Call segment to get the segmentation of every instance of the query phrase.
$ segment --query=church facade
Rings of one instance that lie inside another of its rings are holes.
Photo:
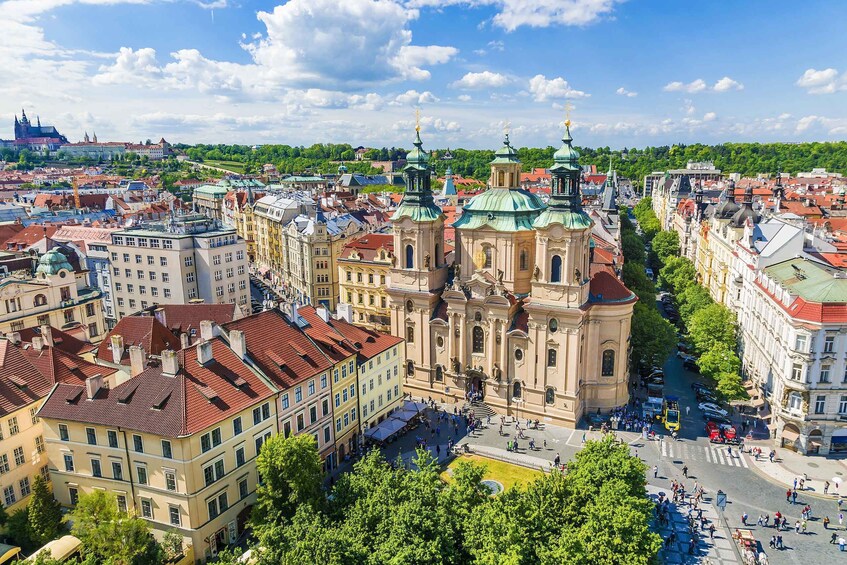
[[[395,260],[389,283],[392,334],[406,338],[405,389],[414,395],[460,403],[476,397],[497,413],[574,427],[586,412],[605,411],[628,403],[628,352],[632,311],[637,299],[609,269],[593,269],[593,219],[581,206],[579,157],[567,128],[561,148],[554,155],[549,203],[520,187],[521,164],[507,136],[492,162],[488,189],[467,202],[454,225],[456,236],[453,264],[447,265],[444,249],[444,216],[432,198],[429,155],[423,148],[419,133],[404,170],[406,185],[404,198],[393,216]]]

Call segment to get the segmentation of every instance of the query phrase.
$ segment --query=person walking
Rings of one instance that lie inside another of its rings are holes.
[[[658,466],[656,465],[654,465],[653,470],[654,478],[657,478],[658,472]]]
[[[747,526],[748,513],[744,512],[741,517],[742,523],[743,525]]]
[[[825,516],[823,522],[824,528],[827,529],[829,529],[828,528],[830,521],[829,517],[827,516]]]
[[[792,504],[796,504],[797,492],[796,490],[792,492]]]
[[[843,513],[841,512],[839,512],[838,521],[839,519],[839,527],[843,527]]]
[[[845,551],[845,546],[847,546],[847,540],[842,536],[838,538],[838,543],[840,551],[843,552]]]
[[[829,481],[826,481],[824,487],[823,492],[825,495],[828,494],[828,490],[830,485]]]
[[[838,535],[834,532],[831,535],[830,542],[828,543],[832,544],[836,544],[837,542]]]
[[[690,406],[686,406],[686,415],[687,417],[690,413]]]
[[[686,466],[684,466],[682,470],[685,478],[688,478],[688,467]]]
[[[791,494],[792,492],[790,488],[789,488],[786,493],[786,502],[789,503],[791,502]]]
[[[801,523],[798,519],[795,523],[795,533],[799,534],[800,533]]]
[[[716,528],[713,522],[709,527],[710,539],[714,539]]]

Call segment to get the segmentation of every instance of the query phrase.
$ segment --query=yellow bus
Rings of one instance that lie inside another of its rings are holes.
[[[662,416],[662,420],[666,429],[670,432],[675,432],[679,430],[681,426],[681,422],[679,408],[677,399],[673,397],[666,397],[664,404],[664,408]]]

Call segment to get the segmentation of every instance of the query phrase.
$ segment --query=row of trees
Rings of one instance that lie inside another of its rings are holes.
[[[748,398],[740,377],[740,360],[736,352],[737,341],[735,315],[726,307],[713,301],[707,289],[698,284],[695,266],[689,259],[679,256],[680,246],[678,232],[671,230],[658,232],[652,239],[651,258],[658,268],[660,285],[673,290],[681,319],[687,329],[687,336],[699,358],[698,363],[701,374],[715,380],[717,392],[727,400],[739,400]],[[652,209],[650,198],[644,198],[636,206],[634,211],[641,224],[660,225]]]
[[[621,215],[621,237],[624,262],[622,276],[624,283],[638,296],[639,301],[635,304],[631,326],[632,354],[632,363],[638,367],[661,366],[666,358],[671,354],[677,341],[674,327],[655,308],[656,293],[655,284],[646,274],[648,259],[645,247],[655,234],[654,230],[645,231],[642,224],[649,224],[644,213],[645,205],[640,202],[633,210],[643,233],[639,235],[626,215]]]
[[[612,439],[588,443],[569,465],[568,475],[553,473],[493,497],[481,482],[486,470],[482,465],[458,463],[448,484],[441,477],[439,464],[425,451],[419,451],[412,470],[388,463],[376,449],[356,463],[352,472],[341,475],[328,497],[321,487],[323,479],[315,440],[306,434],[287,438],[278,435],[265,443],[257,461],[264,484],[260,486],[252,520],[257,543],[254,549],[260,565],[299,564],[444,564],[451,563],[506,564],[646,564],[654,561],[662,540],[649,530],[651,504],[645,496],[645,465]],[[236,564],[235,553],[221,555],[221,564]]]

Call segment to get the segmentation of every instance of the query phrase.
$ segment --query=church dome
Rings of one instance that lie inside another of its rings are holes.
[[[430,156],[428,152],[422,149],[422,142],[418,131],[414,144],[414,148],[407,153],[406,157],[407,165],[418,166],[425,166],[429,163]]]
[[[559,164],[565,164],[570,165],[575,168],[578,166],[578,160],[580,156],[579,152],[571,146],[572,140],[568,125],[565,135],[562,140],[563,144],[553,155],[554,163]]]
[[[513,163],[518,163],[520,162],[517,157],[517,150],[511,146],[508,133],[505,136],[503,147],[495,151],[495,159],[491,162],[492,164]]]
[[[487,225],[498,231],[518,231],[532,229],[532,224],[534,220],[546,207],[545,203],[536,195],[522,189],[493,188],[475,196],[463,207],[462,214],[454,224],[455,228],[474,229]]]
[[[68,261],[64,254],[55,249],[53,249],[44,254],[39,260],[36,274],[42,274],[50,276],[57,274],[62,270],[73,271],[73,268]]]

